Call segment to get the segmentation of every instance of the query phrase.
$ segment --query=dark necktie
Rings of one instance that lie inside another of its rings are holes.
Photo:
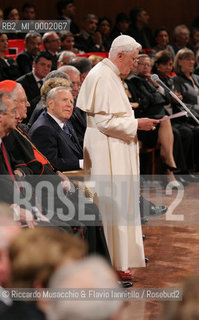
[[[72,124],[69,119],[65,124],[64,123],[63,129],[65,132],[70,138],[73,143],[79,150],[80,151],[82,152],[82,148],[80,144],[74,129],[73,129]]]
[[[65,123],[63,127],[63,129],[67,135],[71,138],[72,136],[72,134],[70,133],[68,125]]]
[[[36,83],[38,83],[39,90],[43,84],[43,80],[40,80]]]

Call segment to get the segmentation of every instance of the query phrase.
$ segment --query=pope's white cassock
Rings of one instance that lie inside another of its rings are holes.
[[[134,116],[133,112],[119,75],[120,73],[117,67],[108,59],[104,59],[91,70],[84,81],[79,94],[77,102],[77,107],[87,112],[87,129],[85,134],[84,147],[84,160],[85,172],[91,181],[95,181],[98,203],[102,216],[103,223],[108,246],[113,265],[116,269],[124,271],[132,267],[144,267],[145,263],[141,225],[140,221],[139,198],[139,153],[137,137],[137,129],[138,123]]]

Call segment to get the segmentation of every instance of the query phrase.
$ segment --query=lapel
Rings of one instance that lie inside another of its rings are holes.
[[[29,82],[31,86],[32,87],[28,89],[35,93],[35,95],[39,95],[40,93],[40,89],[39,89],[36,81],[32,73],[32,71],[29,75]]]
[[[44,116],[46,116],[46,117],[50,123],[52,127],[56,130],[57,134],[66,144],[70,146],[70,148],[74,150],[77,154],[78,153],[82,152],[82,149],[80,145],[81,150],[79,150],[79,148],[74,144],[70,138],[61,128],[53,118],[47,113],[45,113]],[[79,146],[79,141],[78,144]]]

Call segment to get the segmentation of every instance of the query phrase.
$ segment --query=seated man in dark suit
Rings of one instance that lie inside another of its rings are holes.
[[[86,52],[92,52],[105,51],[103,46],[101,34],[98,32],[96,32],[97,28],[98,21],[98,17],[94,14],[87,14],[84,18],[82,31],[81,29],[80,34],[81,35],[76,36],[75,45],[75,47],[79,50]]]
[[[25,50],[24,50],[20,53],[18,55],[16,59],[21,75],[23,75],[32,71],[33,60],[40,51],[41,45],[42,39],[41,41],[41,36],[39,33],[35,32],[31,32],[27,34],[26,33],[25,40]]]
[[[71,92],[73,96],[74,102],[74,106],[73,113],[70,119],[77,135],[80,143],[83,149],[83,142],[87,124],[86,123],[86,113],[78,108],[76,106],[76,101],[81,85],[80,72],[76,67],[68,65],[59,68],[58,67],[58,71],[62,71],[63,72],[69,76],[72,83],[72,90]]]
[[[58,53],[58,52],[61,48],[61,41],[57,33],[55,32],[48,32],[43,35],[42,40],[45,50],[41,51],[44,52],[48,52],[52,59],[52,66],[51,70],[55,70],[57,69]]]
[[[43,83],[43,80],[50,71],[51,70],[52,62],[51,56],[47,53],[46,52],[42,52],[38,54],[34,60],[33,65],[33,71],[17,79],[17,83],[18,81],[23,87],[26,93],[29,102],[31,106],[28,110],[27,118],[26,119],[26,123],[27,123],[36,105],[39,101],[41,97],[40,93],[40,89]]]
[[[74,34],[78,34],[80,30],[79,29],[79,28],[74,21],[75,11],[76,8],[75,7],[73,0],[59,0],[56,5],[59,16],[58,19],[61,20],[66,20],[70,25],[70,31]]]
[[[80,169],[83,165],[83,152],[77,137],[73,129],[71,122],[68,121],[72,115],[73,107],[73,98],[71,92],[63,86],[51,89],[47,96],[47,103],[48,107],[47,112],[42,113],[30,129],[29,133],[33,141],[39,150],[43,153],[56,169],[62,171]]]

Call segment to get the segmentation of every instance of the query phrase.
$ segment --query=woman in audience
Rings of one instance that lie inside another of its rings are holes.
[[[138,59],[138,64],[137,68],[136,73],[130,80],[127,80],[127,84],[129,88],[130,92],[132,96],[132,101],[139,103],[135,110],[135,114],[138,118],[142,117],[146,117],[158,119],[164,118],[166,114],[165,111],[164,106],[169,103],[168,99],[164,95],[159,92],[158,88],[158,84],[151,80],[151,61],[149,55],[141,54]],[[167,179],[173,187],[178,187],[179,185],[174,176],[173,172],[177,170],[176,164],[173,155],[173,134],[171,124],[169,119],[165,121],[161,121],[159,125],[158,125],[155,130],[148,131],[145,135],[144,131],[138,131],[138,137],[144,144],[146,146],[150,148],[156,146],[157,142],[160,144],[160,155],[162,159],[163,163],[164,169],[167,175]]]
[[[110,37],[111,31],[111,20],[109,18],[105,17],[99,19],[98,27],[97,31],[100,32],[102,39],[103,46],[105,51],[109,51],[112,42],[112,38]]]
[[[13,59],[9,57],[8,56],[7,58],[5,54],[8,48],[8,39],[7,34],[1,33],[0,34],[0,81],[7,80],[5,79],[13,80],[17,79],[20,75],[20,73]]]
[[[61,42],[61,51],[65,50],[66,51],[70,51],[74,53],[79,53],[78,49],[74,47],[75,42],[74,37],[74,36],[71,32],[65,31],[63,31],[59,33],[59,35]]]
[[[195,62],[195,57],[193,51],[189,49],[185,48],[180,50],[179,50],[175,58],[174,63],[174,70],[176,74],[173,78],[174,84],[175,89],[182,95],[182,100],[190,110],[195,116],[195,117],[199,119],[199,75],[193,74]],[[189,117],[182,117],[178,119],[188,128],[192,131],[194,139],[193,138],[194,146],[194,158],[196,169],[197,171],[199,168],[199,129],[198,125],[193,118]],[[173,112],[180,112],[181,108],[178,103],[173,103]]]
[[[169,45],[169,37],[167,29],[164,27],[160,27],[162,28],[158,28],[155,32],[155,35],[156,45],[157,46],[153,47],[153,52],[156,53],[162,50],[168,50],[170,53],[172,57],[173,60],[175,56],[175,55],[174,51],[171,45]]]
[[[19,9],[18,11],[17,7],[13,6],[9,6],[4,9],[4,20],[13,20],[18,21],[20,18],[19,13]],[[8,33],[8,38],[11,39],[23,39],[24,37],[24,33],[18,32],[20,33],[17,32],[13,33]]]
[[[183,179],[190,181],[194,181],[196,177],[189,173],[188,169],[193,168],[193,135],[192,130],[185,125],[178,118],[171,121],[172,126],[174,135],[174,157],[176,161],[178,167],[180,167],[181,171],[177,177],[183,183]],[[183,99],[180,93],[174,89],[173,79],[168,76],[172,74],[173,66],[173,62],[172,57],[169,51],[164,50],[158,52],[155,56],[155,63],[153,67],[153,72],[157,74],[161,80],[161,81],[165,83],[167,87],[173,91],[178,97],[178,98]],[[159,87],[162,93],[167,96],[167,97],[170,102],[165,108],[169,114],[173,114],[172,107],[172,101],[174,101],[169,94],[163,87]],[[176,152],[180,146],[181,152]],[[179,140],[178,138],[176,142],[176,135],[179,135]]]

